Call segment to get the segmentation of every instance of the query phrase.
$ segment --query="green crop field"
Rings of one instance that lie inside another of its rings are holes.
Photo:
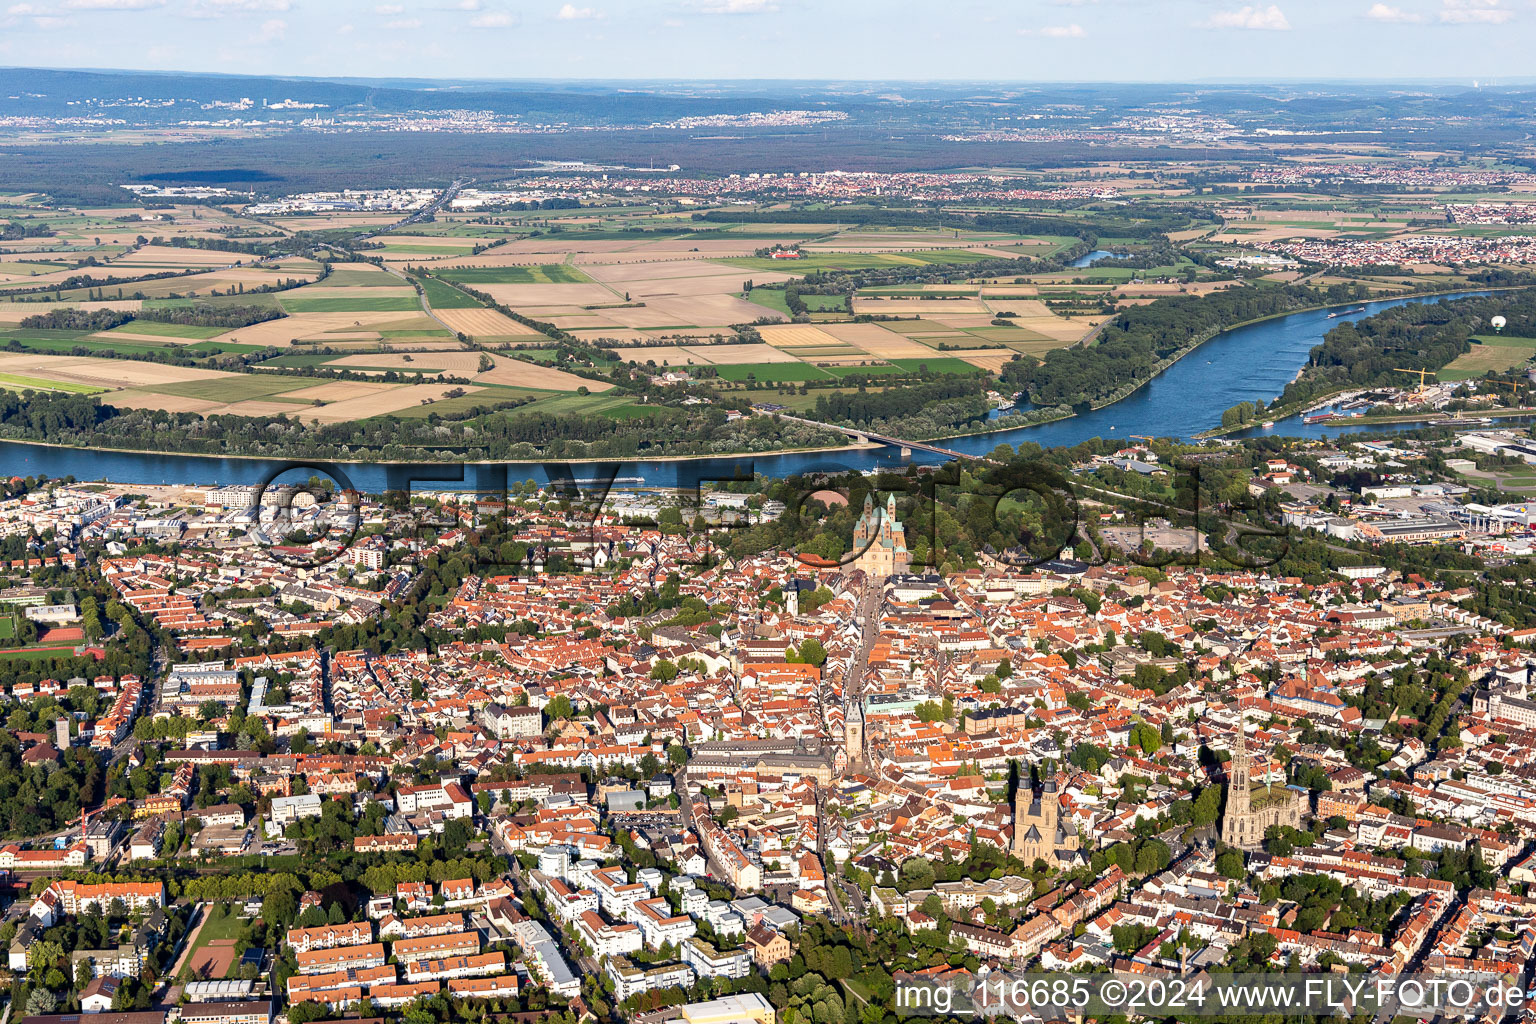
[[[56,381],[47,379],[7,373],[0,373],[0,388],[15,391],[33,390],[42,391],[51,391],[85,395],[101,393],[107,389],[77,383]]]
[[[38,339],[18,337],[14,339],[23,351],[56,354],[74,354],[75,350],[82,349],[92,353],[119,354],[142,354],[166,351],[166,344],[141,341],[108,341],[79,338],[59,339],[50,338]],[[8,336],[0,336],[0,340],[7,344],[13,339]]]
[[[135,319],[107,333],[140,334],[171,338],[205,340],[226,332],[232,328],[218,326],[206,326],[187,324],[166,323],[149,320]]]
[[[390,272],[383,270],[342,269],[334,271],[324,279],[323,284],[327,286],[378,287],[398,287],[402,283],[400,279]]]
[[[563,263],[526,266],[452,268],[438,271],[436,275],[448,281],[472,285],[479,284],[566,283],[586,283],[591,279],[575,267]]]
[[[266,346],[243,344],[206,341],[181,347],[180,351],[196,356],[221,354],[226,353],[244,353],[262,351]]]
[[[249,374],[240,374],[224,377],[151,385],[144,389],[160,394],[229,403],[266,397],[323,383],[319,379],[302,377],[283,377]]]
[[[751,291],[739,293],[739,297],[744,299],[764,308],[787,317],[793,316],[785,303],[784,290],[772,288],[755,288]]]
[[[824,378],[831,376],[824,370],[805,363],[784,363],[720,365],[715,367],[720,379],[737,382],[752,380],[767,382],[800,382]]]
[[[924,366],[930,374],[950,375],[963,375],[976,374],[982,371],[960,359],[940,356],[936,358],[908,359],[894,359],[890,361],[908,372],[918,373]]]
[[[481,308],[485,304],[456,288],[444,281],[429,277],[422,282],[429,306],[438,309]]]
[[[299,294],[284,297],[280,300],[283,308],[290,313],[409,311],[419,310],[420,304],[417,296],[367,296],[364,290],[360,289],[356,297],[339,296],[313,297],[306,298]]]
[[[717,262],[763,272],[806,273],[817,270],[848,270],[873,269],[908,266],[965,265],[994,260],[999,257],[964,249],[940,249],[895,253],[811,253],[798,259],[774,259],[770,257],[738,257],[722,259]]]
[[[209,305],[217,307],[238,306],[252,306],[264,308],[280,308],[279,295],[288,294],[297,294],[297,289],[289,292],[249,292],[232,295],[208,296],[201,296],[195,299],[189,298],[146,298],[141,305],[146,309],[191,308],[196,306]]]
[[[1522,366],[1536,354],[1536,338],[1499,335],[1481,335],[1472,337],[1470,351],[1459,356],[1436,373],[1440,381],[1454,382],[1483,376],[1487,374],[1504,375]]]

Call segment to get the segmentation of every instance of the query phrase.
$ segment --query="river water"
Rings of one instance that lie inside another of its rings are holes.
[[[1267,401],[1278,395],[1295,376],[1329,328],[1405,303],[1490,294],[1481,290],[1425,299],[1402,299],[1368,303],[1363,310],[1329,318],[1328,309],[1302,312],[1227,331],[1211,339],[1130,396],[1114,405],[1054,423],[953,439],[940,443],[956,451],[982,455],[1002,443],[1066,447],[1091,438],[1142,435],[1185,438],[1219,424],[1222,412],[1241,401]],[[543,483],[570,473],[579,481],[616,473],[615,486],[694,487],[701,481],[756,475],[781,477],[818,469],[863,471],[906,464],[892,448],[870,450],[629,462],[603,472],[594,467],[517,463],[476,466],[391,467],[374,463],[317,464],[344,484],[373,494],[413,482],[418,489],[451,488],[456,484],[486,491],[528,479]],[[7,475],[49,475],[132,483],[256,484],[270,481],[294,463],[282,461],[71,449],[0,443],[0,470]],[[1278,422],[1269,432],[1286,436],[1324,437],[1349,432],[1350,426],[1304,425],[1299,416]],[[940,456],[916,451],[910,460],[921,464],[946,461]],[[289,468],[285,481],[305,475]]]

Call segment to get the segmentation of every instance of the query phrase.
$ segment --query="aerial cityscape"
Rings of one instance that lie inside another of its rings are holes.
[[[1536,8],[1509,0],[1376,3],[1063,2],[932,7],[727,0],[532,5],[291,0],[49,0],[0,10],[0,733],[0,1024],[890,1024],[910,1016],[945,1021],[1536,1022],[1536,85],[1528,70]]]

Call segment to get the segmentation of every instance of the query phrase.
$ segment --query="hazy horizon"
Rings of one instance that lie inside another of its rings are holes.
[[[287,0],[0,0],[0,63],[21,67],[341,78],[438,80],[663,81],[685,68],[687,80],[744,81],[1079,83],[1366,82],[1431,81],[1481,83],[1532,78],[1527,53],[1536,36],[1536,4],[1528,0],[1348,0],[1342,5],[1306,0],[1249,3],[1194,0],[1150,4],[1121,0],[1035,0],[1005,8],[977,2],[948,5],[852,0],[832,7],[801,0],[591,0],[513,4],[502,0],[444,0],[430,3]]]

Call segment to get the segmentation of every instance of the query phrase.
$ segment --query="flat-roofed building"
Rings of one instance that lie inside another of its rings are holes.
[[[180,1019],[183,1024],[271,1024],[273,1014],[271,1000],[260,1000],[189,1003],[182,1006]]]

